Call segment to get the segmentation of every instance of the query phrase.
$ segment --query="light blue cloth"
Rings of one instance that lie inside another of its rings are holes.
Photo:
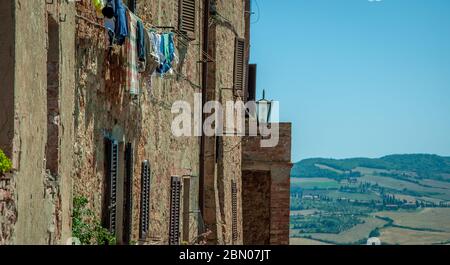
[[[175,55],[174,57],[175,49],[174,42],[173,33],[163,33],[161,37],[160,51],[163,56],[160,66],[157,70],[158,73],[163,74],[167,73],[172,67],[172,65]]]

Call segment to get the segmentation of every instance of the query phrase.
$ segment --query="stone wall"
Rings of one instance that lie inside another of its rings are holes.
[[[220,244],[242,244],[242,200],[241,195],[242,191],[241,174],[241,144],[242,138],[238,136],[225,136],[217,138],[213,137],[207,137],[205,151],[205,217],[205,222],[213,232],[210,237],[210,242]],[[240,0],[226,1],[210,1],[215,4],[217,14],[212,16],[209,31],[209,49],[208,54],[214,58],[215,62],[209,65],[207,100],[217,100],[225,106],[227,101],[241,100],[234,92],[234,65],[235,43],[236,38],[245,38],[244,1]],[[233,241],[232,224],[233,217],[232,204],[232,192],[231,187],[233,180],[237,185],[237,236]]]
[[[90,202],[89,207],[94,210],[99,218],[102,214],[102,205],[105,183],[103,138],[108,134],[119,130],[124,143],[134,143],[134,163],[132,240],[137,240],[139,235],[140,183],[141,161],[149,160],[151,168],[151,183],[150,230],[147,240],[156,244],[167,244],[169,235],[170,185],[171,176],[192,175],[190,189],[190,226],[191,240],[197,235],[199,155],[200,137],[174,137],[171,132],[171,124],[174,116],[171,112],[172,104],[178,100],[188,101],[193,107],[195,93],[200,93],[200,61],[199,38],[186,45],[179,41],[179,35],[175,37],[177,50],[180,61],[175,69],[178,74],[141,78],[141,94],[137,100],[132,100],[128,91],[122,84],[125,76],[122,68],[124,48],[116,46],[109,52],[105,30],[83,19],[78,19],[77,34],[77,76],[75,124],[76,136],[75,156],[76,154],[74,193],[88,198]],[[138,1],[136,14],[149,26],[177,27],[178,9],[178,0]],[[77,12],[84,17],[102,24],[101,19],[97,19],[89,0],[77,3]],[[198,26],[201,20],[198,15]],[[121,192],[118,197],[124,197]]]
[[[17,200],[15,191],[16,189],[14,179],[10,173],[4,175],[0,174],[0,245],[11,244],[14,240],[14,229],[17,218],[17,213],[16,202]]]

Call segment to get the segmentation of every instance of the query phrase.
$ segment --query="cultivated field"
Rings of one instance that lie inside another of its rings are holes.
[[[379,238],[383,244],[409,245],[422,245],[441,244],[445,244],[450,242],[450,233],[446,232],[438,232],[420,231],[395,227],[389,227],[391,228],[382,229]]]
[[[292,185],[299,185],[304,189],[335,189],[339,187],[340,186],[338,182],[332,179],[326,178],[292,178],[291,181]]]
[[[304,238],[290,238],[290,245],[330,245],[330,244],[315,240]]]
[[[382,217],[388,217],[393,220],[395,225],[416,229],[420,229],[424,230],[450,232],[450,208],[427,208],[417,211],[404,211],[390,212],[386,211],[374,213],[374,215]]]
[[[353,244],[358,243],[363,244],[366,242],[361,242],[368,239],[370,234],[374,229],[379,228],[384,226],[387,222],[374,217],[369,217],[364,219],[364,224],[359,224],[349,229],[338,234],[316,233],[310,234],[311,238],[315,240],[319,240],[331,243],[338,244]]]

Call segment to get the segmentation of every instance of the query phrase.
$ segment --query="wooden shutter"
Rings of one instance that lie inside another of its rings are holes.
[[[179,245],[180,227],[180,205],[181,185],[181,181],[180,177],[171,177],[171,196],[170,213],[169,236],[169,245]]]
[[[231,186],[232,208],[232,237],[233,243],[237,241],[238,237],[238,230],[237,211],[237,185],[235,181],[233,179],[232,181]]]
[[[141,169],[141,193],[140,216],[140,232],[139,236],[141,240],[145,240],[147,236],[149,229],[149,217],[150,211],[149,213],[150,205],[150,180],[151,176],[150,165],[148,161],[143,161]]]
[[[123,216],[123,241],[125,244],[129,244],[131,239],[132,217],[132,195],[133,189],[132,191],[133,183],[133,152],[132,143],[127,143],[125,151],[125,172],[124,195],[125,200],[123,208],[124,215]]]
[[[238,96],[243,96],[243,94],[245,83],[245,68],[246,70],[245,63],[245,41],[244,39],[236,38],[235,45],[235,51],[234,72],[234,87],[235,95]]]
[[[117,141],[110,139],[106,139],[106,159],[107,165],[106,172],[107,184],[106,203],[107,207],[106,214],[106,226],[111,233],[115,234],[116,230],[116,214],[117,192],[117,184],[119,156],[119,146]]]
[[[196,10],[196,1],[194,0],[179,0],[179,30],[184,34],[191,40],[195,39],[195,32]]]

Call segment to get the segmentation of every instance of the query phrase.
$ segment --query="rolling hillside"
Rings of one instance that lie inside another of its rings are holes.
[[[318,158],[304,160],[296,163],[291,172],[291,235],[293,243],[318,242],[333,244],[363,244],[370,237],[380,237],[385,244],[405,244],[409,242],[428,244],[445,244],[450,242],[450,232],[447,227],[450,222],[450,158],[423,154],[412,155],[390,155],[378,159],[356,158],[339,160]]]
[[[355,169],[359,167],[393,171],[400,171],[417,175],[417,178],[422,179],[426,178],[446,181],[450,181],[450,157],[443,157],[435,155],[421,154],[414,154],[410,155],[391,155],[376,159],[362,158],[340,159],[342,160],[317,158],[303,160],[294,164],[291,173],[292,177],[310,178],[315,177],[324,177],[336,179],[340,179],[348,177],[357,177],[361,175]],[[325,167],[333,168],[333,170],[327,169]]]

